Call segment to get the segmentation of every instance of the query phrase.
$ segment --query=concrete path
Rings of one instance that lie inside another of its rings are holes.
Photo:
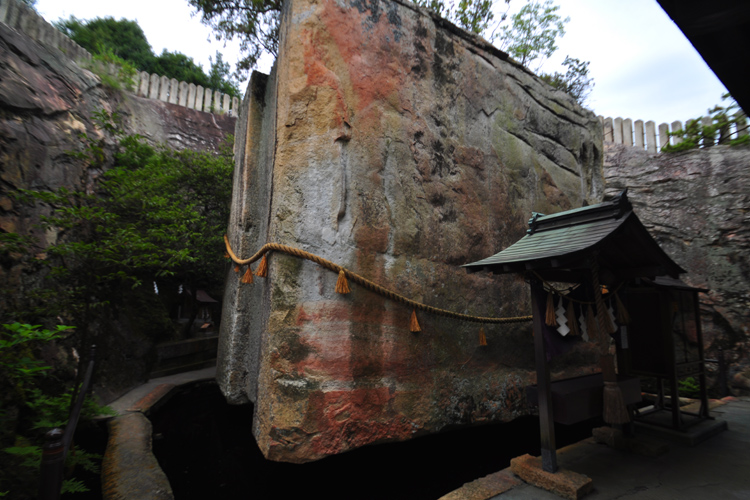
[[[175,387],[192,382],[204,380],[215,380],[216,366],[203,369],[181,373],[153,379],[133,389],[113,402],[109,404],[119,415],[124,415],[133,411],[145,411],[149,408],[137,404],[142,401],[150,401],[151,404]]]
[[[101,478],[102,484],[102,493],[104,500],[173,500],[174,496],[169,481],[152,452],[152,427],[147,415],[154,405],[174,394],[179,386],[189,383],[215,379],[216,367],[203,369],[152,379],[127,393],[109,405],[116,411],[118,415],[108,421],[109,433],[108,444],[103,458]]]
[[[706,440],[693,447],[667,442],[668,452],[658,457],[647,457],[615,449],[597,443],[591,438],[558,451],[558,462],[561,467],[587,476],[593,479],[594,490],[583,498],[587,500],[624,499],[633,500],[750,499],[750,398],[737,398],[713,409],[711,415],[728,423],[728,430]],[[519,482],[500,495],[481,497],[495,500],[560,500],[558,496],[515,479]],[[461,490],[451,493],[451,498],[478,500],[477,496],[458,494]],[[501,473],[512,475],[511,470],[507,469]]]

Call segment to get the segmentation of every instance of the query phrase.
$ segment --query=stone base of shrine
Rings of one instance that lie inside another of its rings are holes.
[[[511,460],[511,469],[513,473],[529,484],[546,490],[568,499],[573,500],[581,499],[593,489],[593,481],[588,476],[564,469],[559,469],[555,474],[543,470],[541,458],[526,454]]]

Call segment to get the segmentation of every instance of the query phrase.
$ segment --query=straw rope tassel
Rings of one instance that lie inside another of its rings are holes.
[[[234,270],[235,273],[239,273],[240,271],[240,267],[239,265],[235,265]]]
[[[421,332],[422,331],[417,319],[416,313],[416,309],[413,309],[413,310],[410,321],[410,331],[413,333]]]
[[[593,310],[592,304],[589,304],[587,309],[586,318],[586,326],[588,334],[591,339],[597,339],[599,335],[598,330],[597,324]]]
[[[569,300],[566,312],[567,319],[569,328],[571,329],[571,335],[576,336],[580,336],[581,332],[578,324],[578,320],[575,314],[574,304],[572,300]]]
[[[614,294],[617,312],[617,321],[622,325],[626,325],[630,323],[630,317],[624,305],[619,297],[619,294]]]
[[[253,282],[253,274],[250,266],[248,265],[247,269],[242,278],[241,282],[245,284],[252,284]]]
[[[482,346],[488,346],[487,342],[485,332],[483,327],[480,327],[479,336],[479,345]]]
[[[267,275],[267,254],[264,254],[260,263],[257,268],[255,272],[255,275],[259,277],[266,277]]]
[[[335,291],[340,294],[346,294],[350,293],[350,289],[347,281],[345,272],[342,268],[339,272],[337,281]]]
[[[548,294],[546,305],[546,316],[545,321],[546,325],[551,326],[557,326],[557,321],[555,311],[554,302],[554,298],[551,289]]]
[[[598,313],[597,317],[600,328],[600,360],[604,384],[603,397],[603,420],[609,424],[622,424],[630,422],[630,415],[624,400],[621,388],[618,385],[613,356],[609,354],[610,334],[615,330],[609,319],[602,296],[599,278],[599,268],[597,256],[595,254],[592,266],[592,284],[594,288],[595,301]],[[611,325],[612,331],[608,329]]]
[[[604,325],[604,330],[609,334],[616,332],[617,326],[613,322],[613,320],[605,303],[603,297],[601,300],[601,309],[602,312],[600,321],[603,321]],[[600,309],[599,303],[597,303],[597,310]]]

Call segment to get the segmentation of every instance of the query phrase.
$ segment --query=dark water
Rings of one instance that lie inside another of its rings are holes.
[[[539,455],[539,430],[537,417],[524,417],[506,424],[495,424],[440,433],[403,442],[369,446],[308,464],[292,464],[272,462],[264,459],[251,435],[252,405],[229,406],[215,384],[192,387],[190,391],[173,397],[151,417],[154,428],[154,453],[168,476],[177,500],[214,498],[221,499],[270,499],[281,500],[297,498],[355,499],[436,499],[468,482],[509,466],[510,459],[525,453]],[[572,426],[557,426],[557,445],[561,447],[591,436],[591,428],[602,424],[596,419]]]

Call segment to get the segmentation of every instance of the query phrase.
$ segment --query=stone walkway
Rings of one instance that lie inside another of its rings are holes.
[[[727,430],[692,447],[649,437],[654,442],[666,444],[668,451],[659,457],[648,457],[598,444],[591,438],[559,450],[558,462],[561,467],[593,478],[593,491],[584,497],[588,500],[611,500],[625,498],[632,500],[750,499],[750,398],[728,398],[725,404],[712,409],[711,415],[728,423]],[[559,496],[523,482],[508,469],[473,482],[443,497],[444,500],[559,500]],[[492,485],[500,487],[492,492]]]
[[[168,393],[171,389],[188,383],[205,380],[215,380],[216,366],[208,368],[161,377],[152,379],[130,391],[113,402],[109,404],[119,415],[124,415],[133,411],[139,411],[143,412],[147,411],[150,406]]]
[[[173,500],[174,496],[169,481],[152,452],[152,427],[147,415],[154,405],[167,399],[176,392],[178,387],[189,383],[215,380],[216,366],[204,369],[152,379],[127,393],[109,405],[117,412],[117,416],[108,421],[109,433],[108,444],[103,458],[101,479],[103,498],[107,500]]]
[[[588,500],[611,500],[625,498],[632,500],[750,499],[750,398],[731,398],[712,404],[711,416],[727,422],[727,430],[692,447],[638,434],[638,439],[668,450],[659,456],[645,456],[598,444],[591,438],[558,450],[558,463],[561,468],[587,476],[593,480],[593,490],[584,497]],[[147,422],[143,414],[176,387],[187,383],[215,379],[215,367],[154,379],[128,393],[110,405],[122,416],[112,424],[123,426],[124,443],[132,442],[133,432],[127,431],[132,419],[137,417]],[[441,500],[559,500],[559,496],[526,483],[508,468],[472,482],[444,496]],[[111,466],[106,467],[110,472],[114,469],[143,471],[143,459],[150,459],[150,438],[147,449],[137,450],[136,459],[131,458],[128,450],[123,450]],[[148,484],[141,475],[130,478],[119,478],[115,485],[132,493],[135,486]],[[150,498],[156,499],[171,498],[171,491],[166,481],[164,488],[152,485]],[[139,433],[150,436],[150,424],[148,429]],[[139,467],[122,466],[133,462]],[[139,496],[126,495],[122,498],[135,498]]]

